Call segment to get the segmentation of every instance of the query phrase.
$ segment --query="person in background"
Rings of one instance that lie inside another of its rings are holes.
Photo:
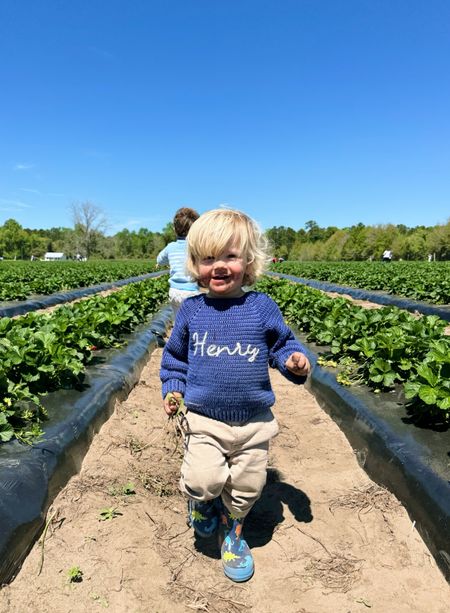
[[[275,367],[292,383],[303,384],[311,369],[303,347],[286,324],[276,303],[265,293],[244,290],[243,286],[252,285],[262,273],[268,260],[264,235],[254,221],[243,213],[229,209],[217,209],[204,214],[193,224],[188,237],[188,269],[207,292],[184,301],[177,316],[173,330],[163,352],[160,374],[164,409],[169,417],[178,412],[184,403],[187,410],[182,422],[185,426],[185,454],[181,469],[180,488],[188,499],[189,522],[198,536],[209,537],[222,526],[224,539],[221,549],[222,562],[225,575],[233,581],[246,581],[254,574],[254,563],[251,551],[242,533],[244,519],[260,496],[266,481],[269,443],[278,432],[277,422],[271,410],[275,400],[269,377],[269,366]]]
[[[393,255],[391,250],[386,249],[383,253],[382,257],[382,261],[387,262],[391,262]]]
[[[193,209],[188,207],[182,207],[176,211],[173,221],[173,225],[176,236],[176,241],[170,242],[157,256],[157,265],[162,266],[169,265],[170,269],[169,276],[169,297],[174,314],[176,315],[184,299],[199,293],[198,283],[189,277],[186,270],[186,238],[192,224],[199,218],[199,214]]]

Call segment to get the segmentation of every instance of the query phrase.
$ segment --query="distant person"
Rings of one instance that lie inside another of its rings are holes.
[[[393,255],[391,250],[386,249],[383,253],[382,257],[382,261],[387,262],[391,262]]]
[[[176,236],[176,241],[170,243],[157,255],[157,264],[161,266],[170,265],[169,280],[169,297],[174,314],[176,314],[185,298],[195,295],[199,293],[199,288],[197,282],[191,279],[186,272],[186,238],[192,224],[198,219],[199,215],[194,209],[187,207],[182,207],[176,211],[173,221],[173,225]]]
[[[433,256],[430,252],[430,254],[428,254],[428,262],[431,262],[433,260]]]
[[[269,442],[278,432],[277,422],[271,410],[275,400],[269,379],[268,366],[276,367],[291,383],[304,384],[311,367],[302,347],[286,324],[276,303],[264,293],[244,290],[243,286],[252,285],[263,272],[267,261],[266,242],[257,224],[242,212],[228,209],[216,209],[201,216],[193,225],[188,238],[188,268],[207,291],[183,302],[170,337],[164,349],[160,372],[165,411],[170,417],[181,407],[183,397],[187,411],[184,419],[186,424],[185,453],[181,471],[180,488],[187,495],[190,523],[199,537],[211,536],[221,526],[225,534],[221,552],[224,574],[235,582],[245,581],[253,575],[254,563],[250,549],[242,534],[244,519],[260,496],[266,481]]]

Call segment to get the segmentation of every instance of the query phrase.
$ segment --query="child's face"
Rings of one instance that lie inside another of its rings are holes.
[[[215,256],[207,256],[199,261],[198,265],[199,275],[199,281],[201,285],[209,290],[208,295],[214,298],[233,298],[243,295],[242,286],[246,268],[246,261],[241,255],[240,251],[233,243],[229,243],[222,253]]]

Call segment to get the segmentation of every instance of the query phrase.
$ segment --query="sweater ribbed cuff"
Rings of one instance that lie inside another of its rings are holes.
[[[184,397],[186,387],[184,382],[183,382],[178,379],[170,379],[162,384],[162,395],[164,399],[168,393],[173,392],[180,392]]]

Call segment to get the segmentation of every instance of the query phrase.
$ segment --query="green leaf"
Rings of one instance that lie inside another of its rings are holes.
[[[450,396],[447,397],[442,399],[439,399],[437,402],[437,406],[442,410],[450,410]]]
[[[393,372],[388,372],[384,377],[383,383],[385,387],[392,387],[397,377],[397,375]]]
[[[410,359],[402,358],[399,363],[398,366],[400,369],[404,371],[411,370],[412,366],[412,363]]]
[[[404,384],[404,388],[405,398],[410,399],[416,396],[418,396],[421,385],[419,382],[415,381],[408,381]]]
[[[0,413],[0,439],[2,442],[6,442],[12,439],[14,435],[14,431],[12,425],[8,421],[6,416],[4,413]]]
[[[429,383],[430,386],[434,387],[438,383],[439,377],[432,370],[427,364],[422,364],[417,368],[417,372],[420,377]]]
[[[428,405],[435,405],[437,401],[437,394],[435,388],[425,385],[421,385],[419,391],[419,395],[420,399]]]

